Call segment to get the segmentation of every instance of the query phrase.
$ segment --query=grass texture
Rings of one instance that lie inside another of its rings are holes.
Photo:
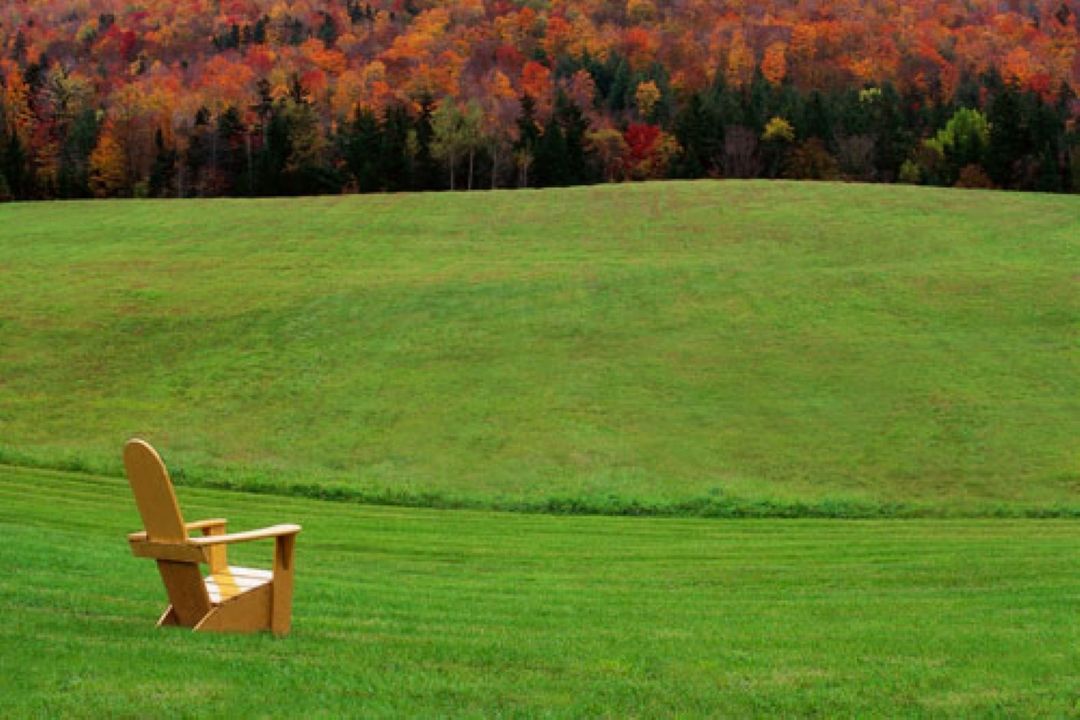
[[[719,520],[551,516],[377,507],[191,488],[178,489],[188,519],[225,515],[235,531],[283,521],[300,522],[293,634],[289,637],[206,635],[153,627],[165,596],[152,562],[129,556],[124,535],[140,526],[130,493],[123,479],[0,468],[0,716],[17,717],[653,717],[1071,717],[1080,711],[1080,532],[1075,522],[1056,520],[905,520],[901,521]],[[269,564],[271,543],[233,546],[234,561]]]
[[[160,447],[181,483],[401,505],[587,513],[740,516],[1080,515],[1080,364],[1077,353],[1080,198],[884,186],[743,182],[692,182],[515,192],[335,197],[288,200],[133,201],[0,206],[0,463],[119,474],[120,445],[132,434]]]

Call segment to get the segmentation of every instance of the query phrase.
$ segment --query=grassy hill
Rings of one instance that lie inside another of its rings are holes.
[[[596,187],[553,191],[237,201],[105,202],[0,206],[0,462],[119,474],[120,446],[133,433],[157,443],[181,481],[409,504],[616,512],[809,515],[1078,513],[1080,504],[1077,256],[1080,249],[1080,198],[830,184],[699,182]]]
[[[650,717],[1072,717],[1080,708],[1080,612],[1080,540],[1074,520],[954,520],[858,521],[589,518],[371,507],[182,487],[178,491],[188,519],[226,515],[236,531],[280,521],[300,521],[293,634],[282,642],[266,636],[214,636],[152,627],[166,599],[152,561],[130,557],[123,534],[140,526],[129,489],[121,479],[0,468],[0,688],[0,716],[19,717]],[[271,547],[266,543],[230,548],[231,557],[268,567]]]

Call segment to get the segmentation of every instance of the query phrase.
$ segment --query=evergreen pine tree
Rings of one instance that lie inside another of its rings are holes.
[[[378,158],[378,177],[381,188],[390,191],[400,191],[410,189],[418,185],[414,179],[416,160],[410,153],[410,137],[416,135],[408,110],[403,104],[396,104],[387,109],[381,128]]]
[[[835,153],[836,147],[836,141],[832,114],[822,93],[814,90],[805,106],[802,122],[795,125],[801,139],[818,138],[830,153]]]
[[[561,128],[554,114],[545,127],[536,148],[534,166],[534,172],[537,187],[559,187],[567,185],[570,175],[567,152],[567,145]]]
[[[517,122],[518,136],[513,148],[520,169],[519,185],[527,187],[530,185],[529,174],[529,168],[534,164],[540,141],[540,133],[537,126],[535,101],[528,95],[524,95],[520,100],[520,112]]]
[[[412,181],[414,189],[423,190],[430,190],[440,187],[442,174],[438,164],[431,153],[431,145],[433,137],[432,116],[435,106],[434,100],[429,96],[424,96],[419,100],[420,112],[414,124],[415,138],[415,154],[412,160],[413,164],[413,176]]]
[[[676,176],[694,178],[719,174],[724,144],[725,124],[714,103],[707,102],[701,94],[694,93],[675,120],[675,134],[683,151],[674,167]]]
[[[13,131],[7,139],[6,146],[0,154],[0,173],[6,177],[10,193],[15,200],[31,199],[32,181],[28,166],[28,160],[26,151],[18,136]]]
[[[290,151],[288,125],[287,121],[276,105],[271,111],[264,128],[264,142],[255,159],[256,176],[254,185],[257,195],[269,196],[282,195],[285,189],[283,178],[287,159]]]
[[[93,109],[87,107],[75,116],[63,142],[58,181],[58,191],[61,198],[85,198],[91,196],[88,173],[89,158],[96,144],[99,127],[97,115]]]
[[[247,130],[237,109],[230,105],[218,116],[216,131],[218,154],[220,158],[218,168],[222,184],[221,191],[230,195],[240,194],[245,191],[241,181],[246,171],[248,146],[247,139]]]
[[[155,131],[154,143],[155,147],[155,157],[149,180],[151,197],[169,197],[176,193],[174,189],[177,159],[177,152],[172,148],[166,147],[161,129]]]
[[[1020,166],[1030,146],[1029,134],[1024,126],[1019,90],[1013,84],[1006,84],[995,94],[988,107],[987,117],[990,124],[990,139],[986,154],[986,168],[993,181],[1001,187],[1015,187],[1018,179]]]
[[[380,154],[383,148],[383,139],[377,118],[371,110],[363,109],[358,112],[354,121],[350,124],[344,143],[344,154],[347,166],[360,192],[370,192],[380,190],[383,185],[380,175]]]
[[[556,98],[555,119],[561,130],[566,154],[565,165],[566,169],[565,184],[577,185],[594,183],[597,175],[590,160],[586,146],[585,139],[589,124],[588,120],[574,102],[561,91]]]

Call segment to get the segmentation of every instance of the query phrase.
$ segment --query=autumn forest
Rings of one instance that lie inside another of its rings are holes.
[[[961,2],[874,0],[672,0],[167,0],[8,0],[0,11],[0,199],[283,195],[410,190],[538,187],[676,177],[835,179],[1064,192],[1080,192],[1080,0],[969,0]]]

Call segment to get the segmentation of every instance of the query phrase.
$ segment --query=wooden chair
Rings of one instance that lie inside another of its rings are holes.
[[[158,627],[172,625],[192,628],[196,631],[252,632],[269,629],[276,635],[286,635],[290,630],[294,572],[293,559],[295,539],[301,528],[298,524],[284,524],[247,532],[225,534],[225,519],[213,519],[184,523],[168,472],[158,453],[146,442],[134,438],[124,446],[124,460],[126,473],[145,527],[144,531],[127,535],[133,555],[155,559],[170,602],[158,622]],[[226,554],[228,544],[274,537],[276,543],[272,571],[228,566]],[[204,579],[199,564],[209,564],[209,573]],[[189,531],[202,531],[202,537],[189,537]]]

